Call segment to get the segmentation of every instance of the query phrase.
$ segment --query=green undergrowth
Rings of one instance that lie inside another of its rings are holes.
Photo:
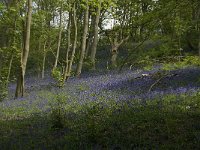
[[[156,98],[153,100],[144,101],[140,100],[133,100],[125,102],[104,101],[104,100],[96,102],[89,102],[85,104],[80,104],[77,102],[70,102],[66,103],[66,96],[59,95],[54,97],[54,101],[50,105],[51,110],[46,113],[39,113],[31,111],[27,112],[27,118],[23,113],[21,118],[19,112],[24,110],[15,110],[19,117],[7,120],[0,119],[0,146],[2,150],[7,149],[23,149],[27,150],[30,149],[80,149],[149,149],[200,149],[200,93],[196,93],[191,95],[168,95],[162,98]],[[7,115],[13,115],[13,113],[7,113]]]

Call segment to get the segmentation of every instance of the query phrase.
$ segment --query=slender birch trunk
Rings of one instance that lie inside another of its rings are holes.
[[[90,27],[89,32],[88,38],[86,42],[86,47],[85,58],[88,58],[91,48],[92,42],[93,44],[94,30],[94,26],[95,18],[92,14],[88,14],[91,15],[88,17],[92,20],[88,22],[90,22],[89,29]]]
[[[36,70],[38,79],[39,79],[41,75],[40,72],[42,69],[40,66],[40,62],[37,62],[37,69]],[[41,36],[40,35],[38,42],[38,51],[40,54],[42,42],[41,40]]]
[[[68,66],[69,62],[69,56],[71,41],[71,18],[72,16],[71,11],[70,9],[69,16],[68,24],[67,31],[68,31],[67,38],[67,42],[68,40],[67,44],[67,48],[65,62],[65,68],[63,76],[63,84],[64,84],[66,79],[68,75],[68,71],[69,65]]]
[[[74,39],[72,51],[70,59],[68,59],[68,66],[65,71],[66,71],[64,77],[63,83],[71,76],[71,72],[74,59],[77,45],[77,25],[76,14],[76,10],[75,5],[74,3],[73,10],[73,21],[74,25],[73,23],[74,27]]]
[[[84,15],[84,31],[82,37],[81,50],[80,55],[79,62],[77,66],[76,72],[76,76],[79,76],[81,73],[84,59],[86,47],[86,43],[88,31],[88,25],[89,23],[88,19],[89,15],[89,9],[88,0],[86,0],[86,9]]]
[[[47,41],[46,39],[44,44],[43,51],[43,56],[42,69],[42,79],[44,79],[45,73],[45,69],[46,55],[46,45]]]
[[[24,95],[25,88],[24,85],[24,78],[26,70],[27,61],[29,53],[30,43],[30,33],[31,27],[32,11],[32,0],[29,0],[27,1],[28,5],[28,10],[26,20],[26,29],[25,40],[24,47],[21,53],[21,64],[19,73],[17,81],[17,85],[16,89],[15,98],[19,97],[19,96],[23,97]]]
[[[95,20],[94,29],[94,37],[91,49],[91,53],[90,57],[92,64],[92,69],[95,70],[95,63],[96,53],[98,41],[98,27],[100,18],[101,6],[101,2],[100,0],[99,5],[97,9]]]
[[[71,57],[69,62],[68,73],[68,78],[71,74],[71,72],[74,59],[77,45],[77,29],[78,31],[77,26],[76,11],[75,5],[74,3],[73,16],[74,30],[74,39],[72,51]]]
[[[60,48],[62,36],[63,27],[62,26],[62,7],[61,5],[60,12],[60,18],[59,31],[58,42],[56,56],[55,62],[53,68],[53,70],[57,68],[58,61],[60,52]]]

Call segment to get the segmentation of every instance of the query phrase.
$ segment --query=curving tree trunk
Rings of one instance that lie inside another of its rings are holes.
[[[23,49],[21,53],[21,64],[19,70],[18,78],[17,81],[17,85],[15,94],[15,98],[19,97],[19,96],[23,97],[24,95],[24,90],[25,92],[24,85],[24,78],[26,70],[27,61],[29,53],[30,41],[30,33],[31,27],[32,11],[32,0],[29,0],[27,1],[28,5],[28,10],[26,20],[26,28],[25,41]]]
[[[88,0],[86,0],[86,7],[84,15],[84,29],[82,37],[81,49],[80,56],[76,71],[76,76],[79,76],[81,74],[83,63],[84,58],[85,54],[86,47],[86,43],[88,31],[88,27],[89,21],[88,22],[89,18],[88,20],[89,16],[89,9]]]

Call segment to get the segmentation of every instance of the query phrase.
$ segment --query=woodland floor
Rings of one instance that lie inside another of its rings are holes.
[[[162,78],[155,86],[151,87],[160,77],[159,69],[155,69],[150,71],[136,70],[126,70],[121,72],[115,71],[94,72],[89,74],[85,73],[79,78],[70,78],[64,88],[57,88],[54,80],[47,76],[45,79],[31,78],[27,78],[26,84],[27,92],[24,98],[12,99],[16,84],[11,84],[9,88],[9,99],[0,102],[0,149],[17,149],[21,150],[36,149],[106,149],[176,149],[200,149],[200,68],[187,68],[171,71],[167,76]]]

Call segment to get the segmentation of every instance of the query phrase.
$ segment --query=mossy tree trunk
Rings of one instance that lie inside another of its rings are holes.
[[[79,76],[80,75],[82,70],[83,64],[85,53],[86,47],[86,43],[88,31],[89,17],[89,7],[88,0],[86,0],[86,6],[84,14],[84,29],[82,37],[81,49],[80,54],[79,60],[76,71],[76,76]]]
[[[27,1],[28,5],[28,10],[26,18],[26,25],[25,40],[23,49],[21,53],[21,64],[19,70],[18,78],[17,81],[17,85],[15,94],[15,98],[19,97],[19,96],[23,97],[24,95],[25,88],[24,85],[24,78],[26,70],[27,61],[29,53],[30,43],[30,35],[31,27],[32,11],[32,0],[29,0]]]
[[[93,71],[95,69],[95,65],[96,53],[98,42],[98,30],[99,32],[98,27],[100,18],[101,8],[101,0],[100,0],[99,4],[97,8],[95,20],[94,27],[94,37],[91,49],[91,53],[90,58],[92,63],[92,67]]]

